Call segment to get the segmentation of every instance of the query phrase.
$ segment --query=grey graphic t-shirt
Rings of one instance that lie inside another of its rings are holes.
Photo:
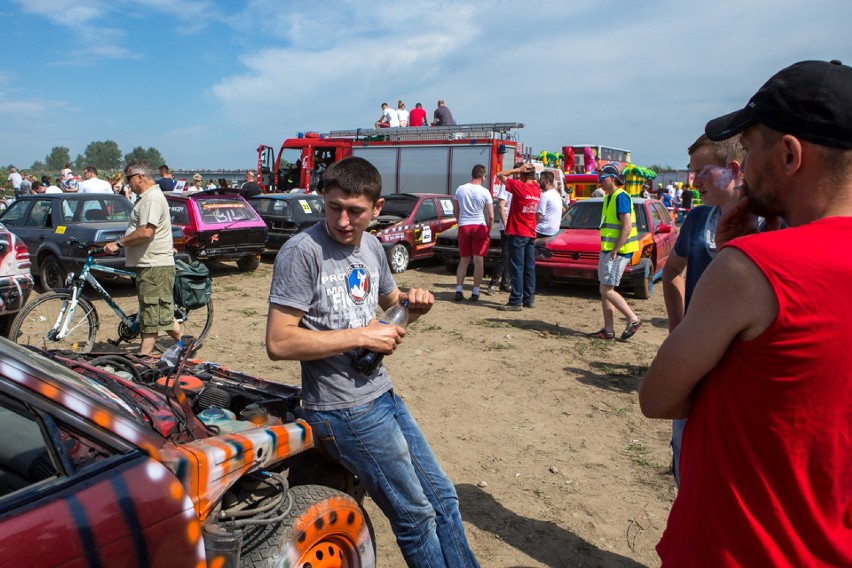
[[[329,236],[324,223],[319,223],[289,240],[279,252],[275,260],[269,302],[305,312],[300,325],[306,329],[322,331],[363,327],[376,317],[379,297],[391,293],[396,287],[381,244],[372,234],[364,233],[359,247],[340,245]],[[305,408],[313,410],[331,410],[356,406],[370,401],[392,388],[390,378],[383,364],[370,376],[361,374],[352,367],[353,350],[320,360],[302,362],[302,397]]]

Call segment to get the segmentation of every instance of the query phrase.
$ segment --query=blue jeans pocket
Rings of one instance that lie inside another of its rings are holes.
[[[356,420],[362,417],[370,414],[375,407],[378,400],[382,397],[379,397],[364,404],[355,406],[350,408],[346,410],[347,415],[350,420]]]

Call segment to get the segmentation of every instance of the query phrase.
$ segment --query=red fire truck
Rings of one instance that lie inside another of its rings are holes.
[[[376,166],[382,176],[383,194],[398,193],[428,193],[451,194],[459,185],[468,182],[474,165],[483,164],[487,169],[487,179],[493,180],[498,171],[512,168],[521,147],[512,130],[523,128],[523,123],[481,123],[448,126],[342,130],[322,134],[310,132],[285,140],[277,154],[271,146],[261,145],[258,149],[258,179],[266,192],[304,191],[309,192],[317,191],[321,175],[330,164],[350,156],[361,156]]]

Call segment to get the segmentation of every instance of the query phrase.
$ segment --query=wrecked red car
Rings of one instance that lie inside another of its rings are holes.
[[[375,566],[375,552],[368,521],[359,504],[364,492],[356,478],[315,451],[310,427],[299,418],[299,388],[270,382],[209,363],[183,360],[176,371],[157,359],[112,354],[76,354],[31,350],[0,338],[0,547],[4,552],[3,564],[9,566],[149,566],[190,567],[209,566]]]

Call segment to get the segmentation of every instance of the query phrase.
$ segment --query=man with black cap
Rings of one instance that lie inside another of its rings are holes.
[[[618,310],[627,320],[627,325],[621,336],[622,341],[631,338],[641,326],[642,322],[631,309],[625,300],[615,289],[619,284],[627,265],[633,255],[638,249],[638,234],[635,210],[630,196],[622,187],[624,183],[619,169],[614,163],[607,163],[598,170],[598,180],[605,194],[602,211],[600,232],[601,236],[601,247],[598,270],[604,325],[599,331],[592,333],[591,337],[607,340],[615,339],[614,324],[614,310]]]
[[[699,281],[684,319],[663,343],[639,389],[642,413],[653,418],[688,418],[681,457],[681,485],[658,549],[663,565],[852,566],[852,355],[851,296],[848,292],[852,261],[848,248],[852,238],[852,69],[837,62],[804,61],[783,69],[767,81],[743,109],[708,122],[704,133],[713,141],[740,134],[746,153],[742,201],[737,214],[724,216],[717,231],[716,244],[726,243]],[[759,216],[784,216],[788,229],[746,235],[754,226],[746,222],[748,210]]]

